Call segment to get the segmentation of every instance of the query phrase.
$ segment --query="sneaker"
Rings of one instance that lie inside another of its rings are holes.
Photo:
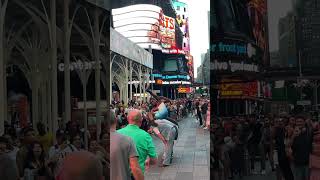
[[[205,130],[206,130],[209,128],[207,127],[202,128]]]
[[[265,175],[266,173],[265,169],[264,171],[263,169],[261,172],[262,175]]]

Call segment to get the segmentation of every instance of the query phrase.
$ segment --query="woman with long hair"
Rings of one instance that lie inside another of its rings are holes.
[[[28,150],[28,154],[26,163],[24,167],[25,173],[25,178],[27,179],[33,177],[34,179],[38,178],[39,179],[45,179],[51,177],[52,177],[52,173],[50,169],[47,165],[46,160],[44,149],[41,143],[37,141],[33,143],[32,143],[29,149]]]

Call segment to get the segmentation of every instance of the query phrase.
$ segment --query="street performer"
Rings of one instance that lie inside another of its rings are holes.
[[[178,126],[171,122],[165,119],[160,120],[156,120],[153,113],[148,113],[148,117],[147,118],[151,126],[149,132],[154,132],[160,139],[163,142],[164,146],[164,152],[160,166],[162,167],[169,166],[172,162],[173,156],[173,152],[174,140],[177,140],[178,136]]]
[[[152,108],[151,112],[155,113],[155,119],[165,119],[169,121],[179,127],[178,123],[173,119],[168,116],[169,113],[167,108],[165,104],[166,102],[170,102],[172,101],[168,98],[162,96],[158,96],[155,94],[149,89],[147,90],[146,90],[153,98],[150,100],[153,107]]]

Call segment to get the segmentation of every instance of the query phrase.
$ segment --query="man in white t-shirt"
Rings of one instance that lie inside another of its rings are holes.
[[[56,133],[57,144],[53,146],[49,149],[49,165],[52,169],[55,177],[56,177],[59,170],[61,166],[61,164],[65,157],[70,153],[75,152],[73,151],[78,151],[76,147],[68,142],[67,139],[67,137],[64,131],[60,130]]]

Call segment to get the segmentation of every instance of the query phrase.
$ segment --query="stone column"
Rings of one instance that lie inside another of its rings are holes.
[[[133,89],[133,83],[132,85],[133,79],[132,81],[133,76],[132,78],[133,68],[132,70],[133,66],[132,68],[132,62],[130,59],[130,65],[129,63],[130,69],[130,100],[134,99],[133,98],[133,91],[132,87]]]
[[[58,89],[57,78],[57,41],[56,22],[56,0],[51,0],[51,7],[50,5],[51,11],[51,41],[52,39],[51,45],[51,49],[52,71],[52,87],[51,85],[52,91],[52,115],[53,127],[52,132],[56,132],[56,131],[58,128],[58,92],[57,87]]]
[[[66,0],[62,1],[64,2],[64,36],[64,62],[65,66],[64,73],[64,83],[65,107],[65,111],[64,116],[65,114],[64,120],[63,118],[64,123],[71,121],[71,102],[70,73],[70,39],[71,35],[72,23],[70,26],[69,13],[69,8],[70,0]]]
[[[4,123],[6,115],[4,114],[8,112],[5,112],[6,108],[5,107],[6,103],[2,103],[5,102],[6,98],[5,98],[7,95],[5,87],[6,79],[5,81],[6,76],[5,61],[4,53],[5,33],[4,35],[5,30],[4,28],[5,22],[5,18],[8,1],[9,0],[0,0],[0,103],[0,135],[3,135],[4,133]]]
[[[142,101],[142,96],[141,98],[142,92],[142,67],[143,66],[139,65],[139,90],[140,98]]]
[[[94,10],[94,25],[93,29],[94,33],[94,46],[95,66],[95,85],[96,105],[96,110],[97,130],[97,135],[96,139],[99,140],[99,136],[101,131],[101,125],[100,121],[101,111],[101,103],[100,80],[101,78],[100,73],[101,75],[100,68],[100,32],[99,17],[100,13],[97,7]]]
[[[127,58],[126,57],[125,66],[125,94],[124,103],[127,104],[128,104],[128,95],[129,87],[128,83],[129,79],[129,71],[130,73],[129,67],[129,63]]]

